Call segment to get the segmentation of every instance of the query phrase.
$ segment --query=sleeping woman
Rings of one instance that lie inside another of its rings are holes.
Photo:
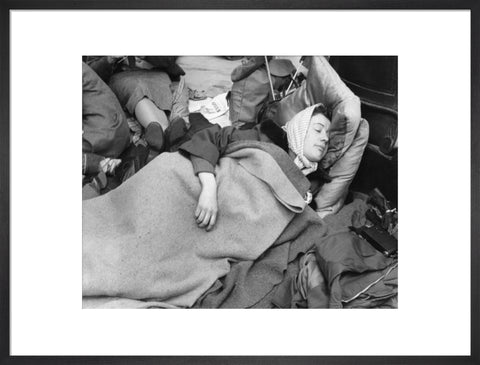
[[[282,129],[272,122],[265,121],[253,129],[241,130],[212,126],[198,132],[180,147],[180,152],[161,154],[115,190],[94,199],[83,201],[82,278],[83,307],[130,307],[141,308],[155,306],[191,308],[200,297],[208,291],[216,281],[229,273],[233,262],[254,262],[271,247],[281,245],[283,235],[293,221],[298,235],[310,224],[321,224],[317,215],[307,206],[311,200],[311,182],[307,179],[323,182],[328,181],[328,174],[318,167],[318,163],[326,153],[330,123],[321,105],[315,105],[300,112]],[[298,217],[306,217],[303,224],[298,223]],[[288,241],[295,238],[288,235]]]
[[[270,120],[265,121],[252,129],[240,130],[233,127],[220,128],[217,124],[194,134],[192,139],[180,146],[180,150],[189,154],[196,174],[200,180],[202,188],[195,211],[195,218],[198,226],[209,231],[213,228],[217,219],[218,210],[217,197],[217,186],[215,178],[215,167],[219,159],[224,153],[228,145],[233,142],[243,140],[252,140],[275,143],[287,151],[304,175],[309,175],[317,189],[322,183],[330,181],[328,174],[317,165],[325,155],[328,147],[328,134],[330,122],[326,115],[326,111],[322,104],[318,104],[305,109],[299,113],[284,126],[280,127]]]

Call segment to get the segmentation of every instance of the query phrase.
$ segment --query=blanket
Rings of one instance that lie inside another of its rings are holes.
[[[302,254],[306,252],[328,232],[329,228],[309,206],[301,213],[296,215],[285,228],[281,234],[266,252],[254,261],[242,261],[233,264],[231,270],[226,276],[219,279],[194,305],[198,308],[268,308],[272,307],[271,299],[277,288],[285,279],[286,271],[289,264]]]
[[[292,279],[298,274],[300,258],[317,244],[323,241],[325,237],[339,231],[343,231],[347,227],[353,225],[357,226],[364,224],[364,216],[367,206],[364,202],[357,200],[344,207],[339,213],[320,219],[314,210],[308,207],[300,214],[296,214],[275,242],[261,257],[254,261],[245,261],[234,263],[226,276],[218,279],[212,287],[195,303],[195,307],[202,308],[258,308],[289,307],[292,301],[290,289]]]
[[[365,213],[369,207],[363,200],[355,200],[343,207],[337,215],[330,215],[323,219],[327,229],[321,234],[316,234],[312,242],[315,243],[312,249],[298,260],[293,261],[288,266],[285,277],[267,305],[283,308],[397,308],[398,278],[397,259],[386,257],[367,242],[349,231],[348,226],[358,227],[364,225],[366,221]]]
[[[168,307],[191,307],[217,280],[228,273],[232,262],[253,261],[262,255],[279,237],[296,213],[302,213],[306,206],[304,199],[305,180],[297,184],[288,173],[295,175],[293,163],[283,151],[274,145],[268,146],[284,156],[279,160],[274,155],[259,147],[262,143],[240,142],[228,150],[226,156],[221,159],[216,169],[218,188],[219,217],[215,227],[210,233],[198,227],[194,220],[194,211],[200,191],[199,179],[193,174],[191,162],[179,153],[163,153],[118,188],[105,195],[83,202],[83,238],[82,285],[85,307],[150,307],[144,302],[151,302],[151,306]],[[133,304],[138,300],[143,300],[142,304]]]

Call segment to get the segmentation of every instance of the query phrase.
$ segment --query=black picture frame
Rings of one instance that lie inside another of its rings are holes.
[[[0,121],[2,126],[0,136],[0,329],[0,364],[250,364],[423,364],[480,364],[480,300],[479,282],[480,252],[479,248],[480,230],[480,198],[480,74],[479,70],[480,66],[480,2],[475,0],[437,0],[433,1],[413,0],[394,1],[388,0],[298,0],[294,2],[283,0],[248,0],[243,2],[232,0],[166,0],[162,1],[148,0],[89,0],[85,1],[65,0],[35,0],[11,1],[1,2],[0,27],[0,45],[1,49],[0,66]],[[251,9],[339,9],[351,10],[360,9],[414,10],[466,9],[471,11],[471,356],[338,356],[301,357],[279,356],[266,357],[260,356],[208,356],[204,357],[182,356],[144,356],[140,357],[124,356],[104,356],[100,357],[86,356],[42,356],[9,356],[10,308],[9,300],[10,282],[9,272],[10,242],[10,110],[9,78],[10,66],[10,32],[9,11],[15,9],[64,9],[68,10],[131,9],[226,9],[230,10]]]

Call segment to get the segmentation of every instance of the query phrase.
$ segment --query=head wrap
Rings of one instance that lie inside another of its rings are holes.
[[[296,156],[294,162],[305,175],[307,175],[318,168],[318,163],[308,160],[304,155],[304,145],[305,137],[309,127],[313,114],[317,108],[324,110],[323,104],[316,104],[305,109],[296,114],[293,118],[282,127],[285,130],[287,134],[288,143],[290,150],[294,152]]]

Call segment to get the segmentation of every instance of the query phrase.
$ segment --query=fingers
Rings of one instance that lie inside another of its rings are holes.
[[[199,213],[196,217],[196,220],[197,224],[203,223],[202,222],[204,219],[206,214],[206,210],[201,208],[200,207],[200,211]]]
[[[194,214],[196,219],[198,219],[200,214],[202,210],[200,206],[198,204],[197,206]]]
[[[216,211],[215,210],[212,214],[208,227],[205,229],[208,231],[210,231],[213,227],[214,226],[216,221],[217,215]]]
[[[211,213],[210,211],[206,211],[205,216],[201,223],[199,225],[200,228],[203,228],[207,226],[209,222],[211,217]]]
[[[212,229],[216,222],[217,216],[217,210],[215,209],[210,209],[198,207],[197,208],[195,212],[196,222],[200,228],[205,228],[206,226],[206,230],[209,231]]]

